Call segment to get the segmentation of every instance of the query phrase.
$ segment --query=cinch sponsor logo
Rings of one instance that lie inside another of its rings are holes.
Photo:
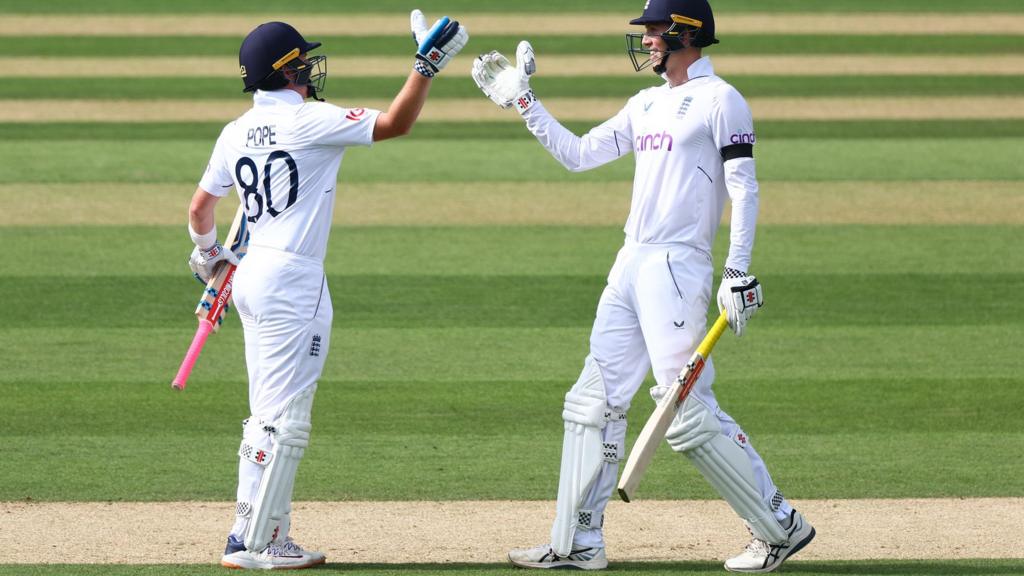
[[[359,121],[364,116],[366,112],[364,108],[356,108],[351,110],[346,114],[345,118],[352,121]]]
[[[754,144],[756,140],[755,133],[751,133],[733,134],[730,139],[732,144]]]
[[[673,142],[672,136],[665,131],[660,134],[650,134],[637,136],[635,140],[635,151],[659,150],[664,149],[671,151]]]

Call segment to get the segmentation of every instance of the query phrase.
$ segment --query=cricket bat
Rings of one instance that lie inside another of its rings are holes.
[[[184,390],[190,374],[210,333],[218,330],[222,321],[232,294],[233,278],[237,266],[223,260],[218,266],[206,286],[195,312],[198,319],[198,327],[186,354],[172,382],[172,389]],[[247,221],[243,206],[240,205],[224,243],[239,259],[246,253],[249,240]]]
[[[618,485],[618,493],[623,501],[630,502],[660,443],[664,440],[667,430],[679,407],[689,394],[701,373],[713,348],[728,325],[727,313],[723,311],[715,322],[667,393],[662,398],[641,431],[629,455]]]

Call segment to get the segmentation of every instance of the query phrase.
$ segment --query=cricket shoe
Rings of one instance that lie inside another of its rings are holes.
[[[226,549],[221,561],[221,565],[228,568],[251,569],[301,569],[325,563],[325,555],[319,552],[305,550],[290,538],[283,542],[272,542],[260,552],[253,552],[246,550],[243,542],[236,539],[233,535],[228,538]]]
[[[793,510],[789,518],[781,523],[788,536],[788,540],[781,544],[772,544],[754,537],[741,554],[726,561],[725,566],[726,570],[734,572],[765,573],[773,571],[781,565],[784,561],[807,545],[815,536],[815,531],[812,525],[804,519],[799,512]]]
[[[546,569],[551,568],[564,568],[588,570],[598,570],[606,568],[608,564],[604,548],[590,547],[574,547],[567,556],[558,556],[550,545],[545,544],[534,548],[511,550],[508,554],[509,561],[517,567]]]

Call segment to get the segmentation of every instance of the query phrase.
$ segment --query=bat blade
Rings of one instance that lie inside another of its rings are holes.
[[[703,370],[706,360],[723,332],[728,325],[727,315],[722,312],[692,356],[684,369],[670,387],[669,391],[661,399],[641,431],[629,455],[618,484],[618,492],[621,499],[626,502],[630,502],[634,496],[641,480],[654,457],[679,407],[690,392]]]
[[[234,276],[237,266],[222,260],[204,289],[203,294],[195,311],[199,324],[194,337],[176,375],[172,381],[172,387],[176,390],[184,390],[191,372],[210,333],[218,331],[231,299]],[[243,205],[239,207],[225,242],[240,259],[247,251],[249,237],[247,222]]]

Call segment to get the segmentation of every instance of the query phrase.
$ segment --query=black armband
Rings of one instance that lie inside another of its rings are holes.
[[[721,148],[721,153],[723,161],[727,161],[738,158],[753,158],[753,144],[732,144]]]

